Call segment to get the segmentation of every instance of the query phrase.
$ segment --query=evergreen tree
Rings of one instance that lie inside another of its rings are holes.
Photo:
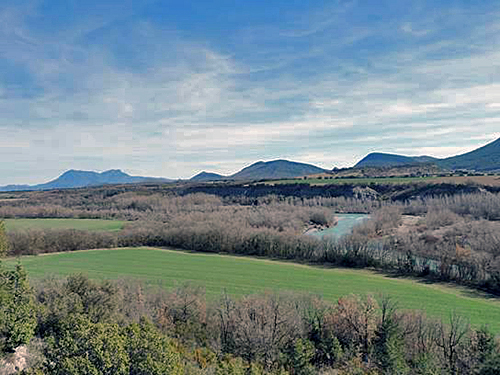
[[[9,245],[5,227],[5,225],[4,221],[0,221],[0,258],[6,256],[9,248]]]
[[[374,340],[375,352],[375,356],[379,366],[386,374],[396,374],[401,375],[409,373],[409,368],[406,363],[404,356],[404,343],[395,314],[396,309],[394,304],[388,299],[384,299],[381,304],[382,306],[382,318],[380,323],[376,332],[376,339]]]
[[[143,317],[138,324],[134,323],[125,328],[125,333],[127,340],[127,349],[130,361],[130,374],[146,375],[179,374],[183,373],[179,354],[175,351],[170,339],[160,333],[154,325]]]
[[[46,353],[47,360],[43,372],[47,374],[60,374],[75,375],[80,374],[129,375],[129,359],[126,349],[126,339],[122,333],[122,329],[116,324],[92,323],[87,316],[77,314],[69,316],[61,322],[57,333],[46,339],[47,344]]]
[[[27,279],[27,274],[19,263],[13,271],[2,271],[2,283],[0,299],[1,304],[0,309],[0,333],[4,340],[4,350],[8,351],[12,351],[18,346],[28,343],[34,335],[36,324],[36,316],[34,296]]]

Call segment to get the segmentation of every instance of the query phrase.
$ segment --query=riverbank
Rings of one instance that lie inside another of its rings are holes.
[[[339,220],[339,219],[336,215],[333,220],[330,224],[324,225],[310,222],[303,233],[303,235],[309,235],[329,229],[333,228],[334,227],[338,224]]]
[[[351,233],[353,227],[370,216],[366,214],[335,214],[335,224],[329,227],[321,228],[319,226],[313,227],[308,229],[304,234],[316,236],[321,238],[325,236],[329,236],[338,238],[344,235]]]

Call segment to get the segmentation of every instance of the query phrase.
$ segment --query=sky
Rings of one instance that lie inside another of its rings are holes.
[[[256,161],[282,159],[311,163],[324,168],[352,166],[371,151],[444,157],[473,150],[500,137],[500,1],[407,0],[321,1],[274,0],[230,1],[104,0],[0,0],[0,185],[40,183],[54,178],[69,169],[94,170],[121,169],[129,174],[173,178],[188,178],[203,170],[229,175]]]

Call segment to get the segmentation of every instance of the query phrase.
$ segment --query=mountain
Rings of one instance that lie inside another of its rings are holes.
[[[355,165],[355,167],[362,167],[373,166],[377,167],[388,166],[396,166],[400,165],[426,162],[431,162],[444,169],[453,170],[468,170],[481,172],[496,171],[500,171],[500,138],[489,144],[467,153],[443,159],[439,159],[427,156],[412,157],[394,154],[380,153],[370,153]]]
[[[493,171],[500,171],[500,138],[484,146],[470,152],[460,155],[439,160],[438,165],[444,168],[452,170],[464,169],[465,170],[472,170],[484,172]]]
[[[120,184],[143,183],[152,182],[163,183],[173,181],[167,179],[135,176],[131,176],[119,170],[115,169],[99,173],[100,172],[74,170],[70,170],[64,173],[56,179],[43,184],[33,185],[11,185],[0,187],[0,191],[38,190],[62,189],[113,184]]]
[[[320,168],[313,165],[283,160],[276,160],[267,162],[259,161],[228,177],[237,180],[275,179],[288,178],[292,178],[312,174],[325,172],[325,169]]]
[[[198,174],[194,176],[189,180],[192,181],[196,181],[200,182],[209,181],[215,181],[227,178],[228,177],[219,174],[202,171]]]
[[[394,154],[382,153],[370,153],[357,163],[354,167],[373,167],[396,166],[407,165],[411,164],[420,163],[434,162],[440,160],[429,156],[423,156],[413,157]]]

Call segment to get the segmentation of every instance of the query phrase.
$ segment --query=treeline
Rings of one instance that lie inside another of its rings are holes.
[[[257,198],[272,195],[305,199],[319,197],[329,198],[336,197],[343,197],[356,198],[360,196],[359,189],[368,187],[379,197],[396,201],[403,202],[414,197],[425,197],[477,193],[481,191],[500,193],[500,186],[479,186],[473,183],[460,184],[444,183],[434,183],[427,181],[404,184],[385,184],[374,182],[367,184],[335,184],[327,185],[289,184],[270,185],[264,182],[259,184],[204,184],[181,186],[170,190],[179,195],[187,195],[197,193],[202,193],[219,196],[224,198],[231,197],[246,197]]]
[[[20,345],[27,345],[27,362],[23,374],[283,374],[471,374],[486,375],[500,372],[500,344],[486,327],[473,328],[456,313],[443,321],[428,318],[423,313],[399,311],[389,297],[347,296],[332,303],[310,295],[276,294],[250,295],[237,300],[225,294],[213,301],[208,302],[202,288],[186,285],[169,290],[153,289],[132,281],[94,282],[81,275],[73,275],[64,280],[47,280],[37,283],[33,292],[27,285],[25,272],[19,267],[13,271],[2,270],[0,274],[6,280],[17,274],[18,283],[2,284],[2,295],[15,296],[22,290],[22,298],[15,304],[18,316],[24,317],[22,323],[14,318],[1,320],[0,331],[5,374],[13,354],[7,354]],[[24,326],[23,335],[11,340],[17,326]],[[8,310],[2,303],[0,313]],[[10,324],[12,329],[4,329],[5,324]]]
[[[243,228],[216,221],[173,226],[143,222],[137,222],[121,232],[105,232],[95,233],[72,230],[53,230],[18,232],[9,233],[10,255],[35,255],[42,252],[52,252],[121,247],[151,246],[158,247],[172,247],[203,252],[227,253],[302,261],[313,263],[362,268],[369,267],[405,275],[425,276],[444,281],[452,281],[484,289],[497,294],[500,290],[500,275],[498,226],[487,227],[489,223],[464,223],[455,227],[441,239],[416,233],[388,236],[380,238],[371,236],[391,225],[391,221],[383,222],[379,221],[369,222],[355,229],[354,233],[337,240],[321,240],[308,236],[303,236],[262,228]],[[469,245],[458,246],[461,236],[466,236]],[[456,229],[460,234],[453,234]]]
[[[38,192],[24,201],[1,203],[0,214],[4,217],[84,217],[130,219],[122,232],[113,233],[70,230],[29,230],[8,233],[10,256],[89,249],[134,246],[166,246],[198,251],[253,255],[352,267],[373,267],[399,273],[430,277],[441,280],[458,282],[500,294],[500,228],[496,220],[500,219],[500,195],[489,193],[421,198],[400,202],[362,198],[330,198],[318,197],[307,199],[274,196],[258,197],[229,197],[224,199],[213,195],[197,194],[183,196],[126,192],[115,194],[96,194],[82,197],[76,192],[57,194],[50,192]],[[371,212],[371,218],[354,230],[352,234],[337,241],[329,240],[321,241],[301,234],[310,226],[324,227],[333,225],[335,212]],[[419,224],[405,232],[398,231],[403,215],[420,215]]]
[[[372,187],[354,187],[351,195],[326,197],[320,195],[305,198],[296,196],[270,195],[255,197],[243,194],[222,197],[203,193],[180,195],[172,192],[111,190],[80,190],[37,192],[26,193],[17,199],[7,199],[0,201],[0,217],[5,218],[23,217],[28,218],[93,218],[135,220],[147,220],[167,222],[174,217],[182,213],[198,211],[202,212],[219,211],[228,207],[249,206],[257,207],[270,206],[276,211],[285,206],[304,207],[318,206],[330,208],[336,212],[355,213],[370,213],[387,206],[401,208],[401,214],[422,215],[431,210],[440,210],[447,209],[461,216],[469,216],[475,219],[500,220],[500,194],[488,192],[481,188],[473,187],[475,192],[464,194],[459,191],[456,195],[452,189],[447,195],[445,188],[439,195],[414,194],[414,187],[402,191],[408,198],[394,200],[385,195],[379,195],[373,188],[380,188],[376,185]]]

